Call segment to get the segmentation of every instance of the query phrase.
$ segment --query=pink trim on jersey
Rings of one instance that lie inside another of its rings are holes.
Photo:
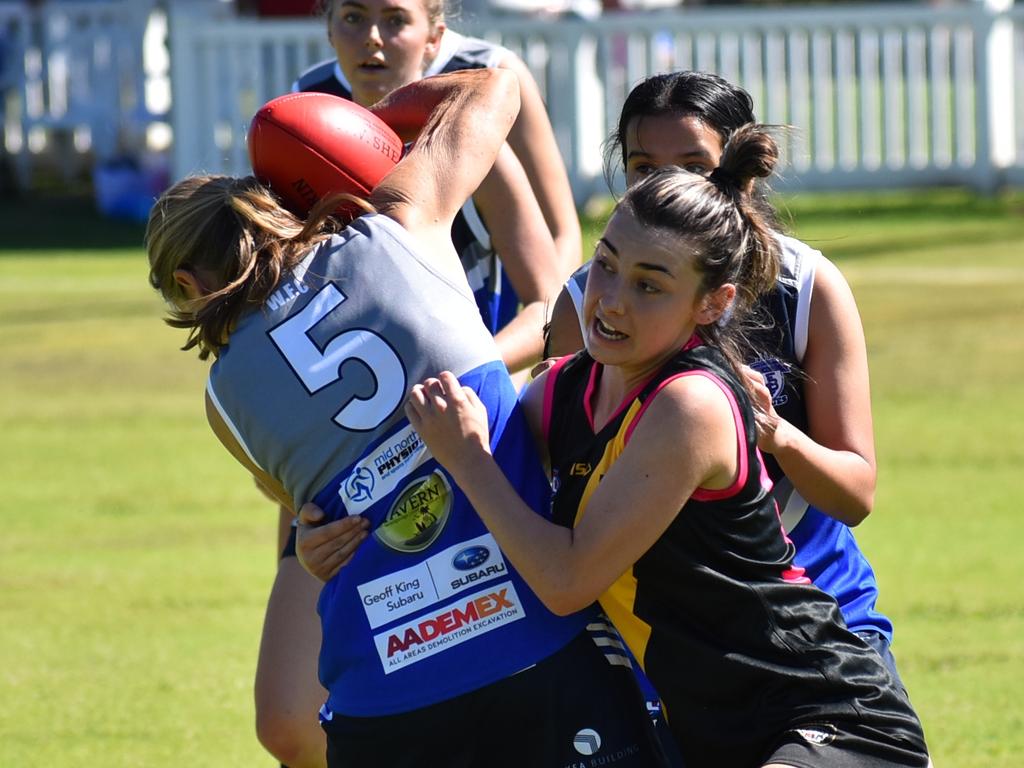
[[[805,568],[795,565],[795,561],[790,567],[781,573],[783,581],[792,583],[807,584],[812,584],[812,580],[805,575]]]
[[[805,569],[797,565],[794,560],[789,568],[783,571],[781,575],[783,581],[788,582],[804,584],[812,583],[810,578],[805,575]],[[767,471],[759,449],[757,449],[758,458],[761,463],[761,485],[769,493],[773,487],[773,483]],[[773,499],[773,503],[776,513],[780,534],[785,542],[789,545],[793,544],[782,523],[782,516],[777,501]]]
[[[584,405],[585,413],[592,431],[596,434],[598,430],[595,425],[591,402],[597,388],[597,371],[600,366],[603,370],[603,366],[595,362],[590,372],[589,378],[584,396]],[[637,396],[657,373],[657,371],[631,390],[623,399],[615,410],[609,417],[605,424],[612,423],[624,409],[635,400]]]
[[[574,356],[568,355],[560,358],[548,369],[546,378],[543,398],[542,415],[542,431],[545,443],[549,442],[550,427],[552,412],[552,407],[555,383],[561,368]]]
[[[600,364],[595,362],[591,370],[584,398],[584,408],[591,429],[596,433],[591,402],[596,386],[596,372]],[[657,373],[657,371],[629,392],[609,418],[607,423],[611,423],[636,397]],[[644,410],[654,396],[664,386],[664,382],[645,403],[629,427],[625,437],[625,442],[628,443],[628,438]],[[679,351],[687,351],[703,343],[694,333],[687,342],[681,347]]]

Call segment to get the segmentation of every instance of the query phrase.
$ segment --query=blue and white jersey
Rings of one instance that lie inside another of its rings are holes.
[[[447,369],[476,391],[488,409],[493,456],[527,503],[540,514],[549,515],[550,490],[514,388],[460,273],[453,280],[419,255],[410,235],[389,217],[369,214],[314,249],[292,273],[284,277],[267,304],[243,316],[211,370],[207,393],[252,462],[282,483],[297,505],[313,500],[333,519],[357,513],[369,519],[373,534],[322,591],[318,605],[323,631],[319,678],[329,693],[326,710],[353,716],[377,716],[416,709],[493,683],[548,657],[581,632],[593,613],[558,618],[547,610],[512,567],[450,476],[433,458],[403,414],[405,395],[413,384]]]
[[[772,456],[765,454],[765,465],[774,483],[773,493],[779,506],[785,528],[796,547],[795,562],[818,587],[836,598],[848,627],[854,631],[877,631],[891,641],[892,625],[890,620],[876,610],[878,587],[872,568],[859,547],[852,531],[847,525],[811,506],[797,493]],[[749,364],[761,372],[772,394],[774,407],[781,417],[806,433],[808,426],[800,369],[806,351],[813,284],[818,260],[824,258],[820,252],[793,238],[779,234],[782,262],[776,289],[762,298],[761,308],[767,313],[768,326],[757,340],[759,348],[775,352]],[[582,303],[589,266],[589,261],[568,279],[566,288],[573,300],[582,325]]]
[[[452,239],[470,284],[483,322],[493,336],[519,313],[519,299],[502,268],[500,256],[493,248],[489,232],[471,197],[455,219],[452,228]],[[442,35],[438,53],[423,75],[428,76],[461,70],[497,67],[511,53],[501,46],[482,40],[464,36],[449,29]],[[292,92],[324,92],[352,100],[352,88],[336,59],[332,58],[309,67],[292,84]]]

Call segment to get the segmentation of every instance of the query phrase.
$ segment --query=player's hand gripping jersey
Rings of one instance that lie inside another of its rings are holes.
[[[467,285],[455,283],[417,255],[409,234],[390,218],[370,214],[312,251],[264,305],[242,318],[211,372],[208,391],[216,408],[255,464],[280,481],[298,506],[312,500],[332,519],[348,514],[366,515],[373,534],[322,591],[319,604],[324,640],[320,658],[320,678],[329,693],[328,710],[356,716],[384,715],[419,708],[495,682],[531,665],[560,649],[583,629],[591,613],[562,618],[549,613],[510,566],[459,489],[432,458],[401,410],[409,386],[441,370],[451,370],[487,404],[494,456],[525,499],[538,513],[549,513],[549,488],[511,383]]]

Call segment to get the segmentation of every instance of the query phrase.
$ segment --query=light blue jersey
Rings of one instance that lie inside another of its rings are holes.
[[[549,512],[549,487],[513,387],[462,275],[447,276],[418,254],[409,233],[388,217],[368,214],[310,253],[263,307],[247,314],[239,323],[211,370],[208,393],[224,420],[252,460],[282,484],[298,505],[313,500],[333,519],[349,513],[367,517],[373,534],[322,591],[318,605],[323,631],[319,678],[330,694],[325,712],[372,717],[417,709],[499,681],[555,653],[583,630],[592,613],[559,618],[546,609],[508,562],[452,478],[437,464],[404,416],[402,406],[411,385],[447,369],[475,390],[489,411],[493,455],[526,503],[543,515]]]

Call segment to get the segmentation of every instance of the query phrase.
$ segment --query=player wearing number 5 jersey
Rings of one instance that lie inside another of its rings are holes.
[[[330,521],[319,529],[327,553],[309,563],[311,571],[327,580],[318,601],[323,635],[319,676],[329,695],[322,713],[332,765],[561,765],[572,762],[577,734],[589,727],[600,734],[600,749],[626,756],[622,765],[651,765],[644,715],[628,670],[608,664],[583,630],[594,614],[588,610],[559,618],[546,609],[509,564],[450,475],[436,463],[404,416],[401,405],[410,384],[442,366],[451,369],[488,404],[495,456],[535,510],[547,513],[550,493],[508,375],[483,324],[449,238],[451,219],[497,152],[516,112],[517,90],[513,76],[487,69],[425,80],[388,96],[372,110],[406,138],[426,120],[420,140],[370,196],[374,209],[337,233],[325,225],[322,205],[303,225],[253,178],[197,177],[178,183],[158,201],[146,230],[152,282],[173,305],[170,322],[193,330],[187,346],[215,356],[206,392],[210,423],[227,448],[287,507],[315,500]],[[358,550],[337,544],[362,526],[370,537]],[[451,721],[474,739],[451,739]]]

